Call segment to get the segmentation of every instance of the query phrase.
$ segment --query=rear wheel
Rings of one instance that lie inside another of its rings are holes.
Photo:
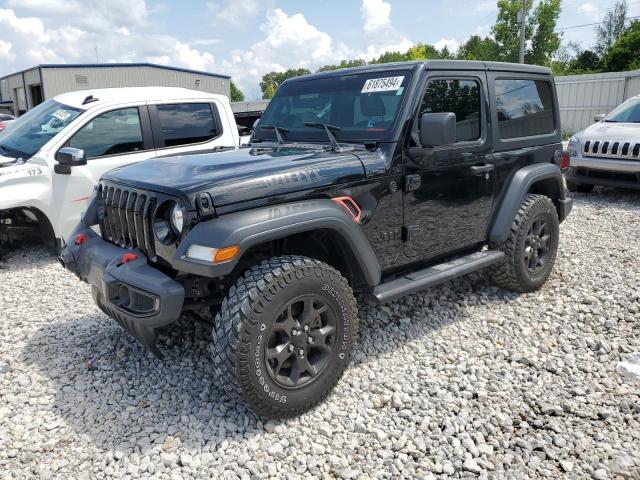
[[[215,318],[213,361],[215,370],[227,391],[244,399],[256,413],[269,417],[287,417],[299,414],[313,407],[327,396],[342,375],[349,362],[356,336],[357,320],[357,306],[351,290],[345,278],[337,271],[324,263],[304,257],[284,256],[271,259],[253,267],[231,288]]]
[[[594,186],[595,185],[589,184],[576,184],[569,181],[566,182],[567,188],[570,192],[585,193],[589,193],[593,190]]]
[[[554,204],[548,197],[541,195],[527,194],[524,199],[513,223],[507,240],[497,247],[505,253],[504,261],[493,266],[488,269],[488,274],[491,280],[500,287],[521,292],[529,292],[537,290],[545,283],[551,272],[556,259],[559,237],[559,224],[556,210]]]

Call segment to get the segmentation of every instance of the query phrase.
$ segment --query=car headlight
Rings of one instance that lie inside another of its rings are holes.
[[[569,139],[568,144],[568,148],[569,156],[570,158],[574,158],[578,156],[579,147],[580,145],[580,141],[578,137],[577,136],[573,136]]]
[[[178,202],[176,202],[171,210],[170,218],[172,226],[175,230],[178,235],[182,232],[184,225],[184,210],[181,204]]]
[[[159,241],[166,245],[171,244],[178,240],[183,230],[186,213],[182,203],[175,201],[166,201],[160,206],[155,215],[153,223],[153,228],[156,236]]]

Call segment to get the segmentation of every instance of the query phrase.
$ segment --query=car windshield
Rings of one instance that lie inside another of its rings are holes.
[[[281,131],[284,141],[297,141],[324,142],[328,141],[327,134],[318,124],[325,124],[339,128],[332,130],[338,141],[367,143],[386,140],[392,130],[411,78],[411,71],[397,71],[375,72],[296,80],[286,83],[280,87],[261,118],[253,137],[254,141],[275,141],[278,137],[273,129],[259,128],[263,126],[276,127]]]
[[[11,127],[4,130],[0,133],[0,155],[26,159],[30,158],[44,145],[59,133],[79,115],[85,110],[68,106],[52,100],[48,100],[34,108],[16,120]]]
[[[621,105],[605,118],[605,122],[636,123],[640,123],[640,98],[634,98]]]

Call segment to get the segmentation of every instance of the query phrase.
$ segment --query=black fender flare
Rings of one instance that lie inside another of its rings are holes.
[[[490,228],[489,238],[491,245],[502,244],[508,237],[509,231],[520,207],[523,198],[531,189],[534,184],[543,180],[552,179],[558,182],[559,199],[553,199],[559,203],[560,221],[564,219],[571,207],[570,199],[565,199],[565,190],[561,170],[557,165],[549,163],[536,163],[522,168],[516,171],[511,180]]]
[[[329,199],[316,199],[250,209],[228,214],[197,224],[182,241],[176,251],[172,264],[175,269],[211,278],[225,276],[232,272],[239,260],[251,247],[270,241],[296,234],[322,229],[334,230],[345,243],[361,271],[364,280],[370,287],[379,284],[381,276],[381,268],[377,258],[363,230],[346,209],[341,205]],[[189,246],[193,244],[216,248],[239,245],[240,251],[233,260],[215,265],[208,262],[187,258],[186,253]]]

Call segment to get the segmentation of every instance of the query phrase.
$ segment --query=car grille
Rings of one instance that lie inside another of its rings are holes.
[[[636,160],[640,161],[640,143],[632,142],[609,141],[603,140],[589,140],[584,143],[583,150],[583,156],[588,157],[602,157],[629,160]]]
[[[138,249],[151,258],[155,256],[155,243],[152,224],[154,214],[157,204],[157,198],[152,192],[127,188],[105,182],[101,182],[98,187],[98,199],[100,211],[99,222],[102,238],[121,247]]]

